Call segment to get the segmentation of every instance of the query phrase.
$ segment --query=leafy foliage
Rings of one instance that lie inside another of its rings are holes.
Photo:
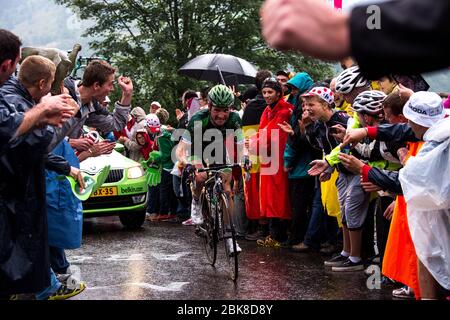
[[[190,88],[199,90],[202,86],[210,85],[177,74],[177,70],[189,60],[203,53],[222,53],[231,54],[247,60],[256,65],[258,69],[307,71],[315,80],[323,79],[333,74],[330,65],[311,58],[291,53],[282,53],[268,48],[261,36],[259,21],[259,10],[263,0],[86,0],[54,0],[59,4],[76,9],[82,20],[95,20],[94,26],[86,30],[84,35],[96,39],[90,44],[99,56],[108,57],[121,73],[132,77],[136,87],[134,105],[140,105],[147,111],[151,101],[158,100],[173,114],[173,110],[179,106],[179,98],[184,90]]]

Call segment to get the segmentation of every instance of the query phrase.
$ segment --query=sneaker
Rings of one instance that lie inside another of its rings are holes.
[[[146,213],[146,220],[149,221],[156,221],[158,216],[159,215],[155,213],[149,214],[151,213]]]
[[[81,281],[74,275],[68,270],[66,274],[56,274],[56,276],[58,280],[61,284],[66,286],[69,289],[80,289],[84,286],[85,286],[84,282]]]
[[[65,300],[70,298],[81,293],[81,292],[85,290],[86,287],[84,282],[80,282],[80,288],[71,289],[66,286],[67,285],[62,284],[60,288],[52,295],[47,298],[47,300]]]
[[[332,271],[337,272],[342,272],[359,271],[364,270],[364,265],[362,260],[356,263],[352,262],[349,258],[347,260],[340,265],[332,267]]]
[[[338,266],[344,263],[348,258],[349,257],[345,257],[340,254],[337,255],[331,259],[324,262],[325,267],[326,266],[330,266],[332,267],[334,266]]]
[[[392,296],[396,298],[405,299],[415,299],[415,297],[413,289],[409,288],[408,286],[404,286],[404,287],[397,289],[393,290],[392,292]]]
[[[292,250],[296,252],[308,252],[312,251],[312,248],[311,248],[302,242],[296,245],[292,246]]]
[[[330,256],[339,251],[341,251],[336,245],[328,244],[327,246],[323,246],[321,250],[319,252],[324,255]]]
[[[379,268],[379,266],[375,264],[372,264],[370,265],[364,270],[364,274],[369,277],[370,275],[371,277],[374,273],[373,270],[376,270],[374,269]]]
[[[203,224],[203,217],[202,213],[201,202],[198,200],[192,199],[191,212],[191,218],[194,224],[199,225]]]
[[[171,214],[167,214],[169,215],[166,215],[164,219],[161,219],[162,221],[167,222],[175,222],[177,217],[178,216]]]
[[[386,286],[393,286],[397,283],[396,282],[388,277],[384,276],[382,276],[381,283],[381,285]]]
[[[263,232],[260,230],[259,230],[255,232],[254,233],[245,235],[245,240],[250,241],[256,241],[260,239],[264,239],[265,238]]]
[[[294,245],[291,240],[287,240],[283,242],[281,242],[280,246],[281,244],[281,248],[291,249]]]
[[[379,265],[380,263],[380,256],[378,255],[374,255],[376,256],[373,256],[367,259],[367,261],[371,264],[375,264]]]
[[[182,222],[182,225],[187,226],[191,226],[195,225],[191,218],[188,219]]]
[[[261,246],[268,247],[276,248],[280,248],[282,244],[274,239],[269,235],[264,239],[257,240],[257,244]]]
[[[163,214],[165,215],[160,214],[157,218],[157,221],[163,221],[168,219],[170,215],[168,214]]]
[[[227,238],[226,241],[227,249],[228,247],[229,256],[232,257],[236,254],[235,253],[232,239],[231,238]],[[236,241],[236,253],[238,254],[243,251],[242,250]]]

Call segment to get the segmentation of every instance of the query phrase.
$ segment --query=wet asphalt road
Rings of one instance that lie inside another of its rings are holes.
[[[325,258],[319,254],[311,253],[296,253],[286,249],[275,249],[258,247],[255,242],[239,241],[241,248],[239,278],[236,285],[229,278],[225,263],[223,244],[219,244],[218,262],[215,269],[207,263],[201,240],[194,235],[194,228],[168,222],[146,222],[141,230],[133,231],[124,230],[117,217],[87,219],[84,224],[83,246],[79,249],[67,251],[68,259],[81,278],[87,285],[87,289],[72,300],[208,300],[212,299],[237,300],[299,300],[308,299],[331,300],[369,300],[391,299],[391,288],[369,290],[366,285],[366,277],[362,272],[334,273],[324,267],[323,262]]]

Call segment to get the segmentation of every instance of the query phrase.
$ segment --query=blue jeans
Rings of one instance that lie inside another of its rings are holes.
[[[190,190],[186,184],[183,184],[181,178],[173,175],[173,188],[175,195],[177,199],[178,207],[177,205],[176,215],[182,220],[189,219],[190,215],[191,203],[191,194]]]
[[[336,218],[327,216],[322,204],[320,184],[315,187],[311,216],[304,242],[307,246],[316,250],[319,250],[322,242],[327,241],[333,244],[335,244],[337,240],[337,221],[332,221],[337,219]]]
[[[160,189],[160,185],[156,185],[158,186],[149,187],[148,192],[148,201],[147,212],[151,214],[155,213],[158,214],[160,213],[160,193],[159,195]]]
[[[160,190],[159,189],[160,201],[160,214],[166,215],[170,213],[170,214],[175,215],[177,210],[177,203],[176,198],[174,192],[173,183],[173,179],[171,173],[165,170],[162,170],[161,177],[161,182],[159,186]]]
[[[323,225],[325,215],[325,211],[322,204],[322,193],[320,189],[320,184],[315,187],[311,213],[311,217],[309,221],[308,230],[307,228],[304,242],[307,246],[316,250],[320,250],[320,243],[322,242],[324,230]]]
[[[50,286],[46,288],[40,292],[35,295],[37,301],[38,300],[44,300],[46,299],[58,291],[58,290],[61,286],[61,284],[56,277],[56,276],[52,269],[50,267]]]
[[[49,249],[50,257],[50,264],[53,271],[60,274],[64,274],[67,273],[67,270],[70,265],[71,264],[67,261],[64,249],[54,247],[50,246],[50,251]]]

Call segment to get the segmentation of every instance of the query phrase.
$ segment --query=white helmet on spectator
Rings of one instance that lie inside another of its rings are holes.
[[[348,94],[356,88],[367,86],[369,83],[362,75],[358,66],[353,66],[343,71],[338,77],[336,83],[336,91],[344,94]]]
[[[387,96],[384,92],[376,90],[369,90],[361,93],[356,97],[352,105],[355,112],[362,113],[375,114],[379,114],[383,112],[383,102]]]

